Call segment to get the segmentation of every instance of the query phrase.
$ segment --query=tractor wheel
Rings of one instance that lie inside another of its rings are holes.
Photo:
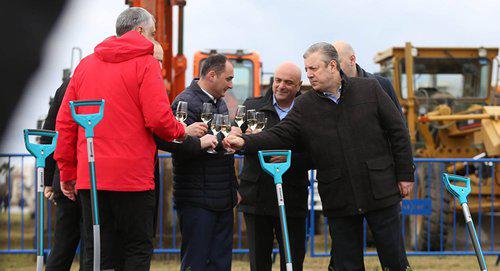
[[[417,228],[418,242],[418,249],[422,251],[436,251],[445,250],[448,239],[449,232],[452,230],[452,222],[451,197],[442,184],[441,177],[444,167],[439,164],[428,164],[419,168],[418,176],[419,176],[418,192],[420,196],[419,199],[431,199],[431,214],[428,216],[420,216],[418,220],[419,224]]]

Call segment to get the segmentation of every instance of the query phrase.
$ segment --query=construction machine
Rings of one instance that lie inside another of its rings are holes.
[[[413,47],[411,43],[406,43],[405,47],[394,47],[377,54],[373,60],[381,66],[380,74],[388,78],[392,81],[405,115],[415,156],[422,158],[476,158],[500,156],[500,107],[495,105],[496,85],[492,84],[495,67],[498,71],[498,48]],[[492,194],[496,213],[500,210],[500,201],[497,200],[500,195],[500,167],[494,167],[490,164],[484,164],[479,167],[465,163],[455,163],[447,165],[431,164],[427,167],[417,167],[418,180],[417,193],[420,199],[427,199],[431,201],[430,220],[419,217],[416,226],[419,250],[443,250],[452,223],[451,208],[452,202],[450,197],[441,193],[440,178],[442,171],[463,175],[471,178],[472,193],[469,198],[471,213],[477,213],[480,207],[479,200],[483,200],[482,211],[489,211]]]
[[[194,56],[193,63],[193,78],[199,77],[203,61],[211,54],[220,53],[226,56],[233,65],[234,71],[233,88],[226,93],[225,100],[229,110],[230,118],[234,118],[234,117],[238,104],[242,104],[248,98],[261,96],[261,82],[262,64],[260,60],[260,55],[254,51],[242,49],[207,49],[205,50],[197,51]]]

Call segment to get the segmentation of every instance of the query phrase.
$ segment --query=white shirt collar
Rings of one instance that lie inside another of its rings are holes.
[[[210,93],[205,90],[200,86],[200,88],[207,96],[208,94],[208,96],[215,104],[217,101],[214,97],[214,96],[210,94]]]

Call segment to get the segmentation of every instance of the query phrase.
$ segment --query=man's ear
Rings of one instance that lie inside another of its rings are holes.
[[[336,68],[336,70],[340,70],[338,66],[337,68],[337,63],[333,60],[331,60],[328,66],[331,68],[329,69],[333,72]]]
[[[351,66],[355,66],[356,64],[356,56],[355,55],[351,55],[350,58],[350,62]]]
[[[217,76],[215,71],[214,70],[210,70],[207,74],[206,80],[207,79],[211,82],[213,82],[215,80],[216,76]]]
[[[140,33],[138,34],[143,34],[144,30],[142,26],[137,26],[134,30],[138,32]]]

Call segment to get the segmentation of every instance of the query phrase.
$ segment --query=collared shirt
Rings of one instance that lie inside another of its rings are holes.
[[[279,106],[276,100],[274,94],[273,96],[273,105],[280,119],[280,120],[284,119],[289,112],[292,108],[294,104],[294,99],[292,102],[289,108],[284,108],[284,109]]]
[[[200,88],[207,96],[208,94],[208,96],[214,103],[214,105],[217,101],[217,99],[215,99],[213,95],[212,95],[208,92],[205,90],[200,86]]]
[[[339,102],[340,96],[341,98],[342,85],[340,85],[337,92],[337,95],[334,94],[330,92],[323,92],[324,95],[335,103],[338,104]]]

